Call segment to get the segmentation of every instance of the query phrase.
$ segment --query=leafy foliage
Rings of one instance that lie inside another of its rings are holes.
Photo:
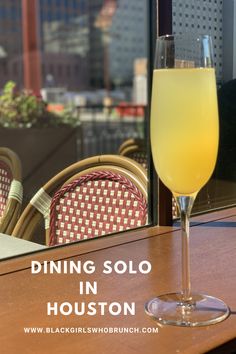
[[[47,106],[44,101],[40,98],[35,96],[32,92],[26,90],[18,91],[16,89],[16,85],[12,80],[6,83],[3,89],[3,93],[0,97],[0,126],[8,128],[43,127],[63,125],[77,126],[78,122],[78,115],[73,112],[72,109],[67,109],[59,114],[54,113],[47,110]]]

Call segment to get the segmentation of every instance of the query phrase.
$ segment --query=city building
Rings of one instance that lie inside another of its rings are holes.
[[[147,96],[147,58],[139,58],[141,59],[136,59],[134,63],[134,67],[133,88],[133,102],[138,105],[146,105],[148,97]]]
[[[3,86],[7,80],[13,80],[20,84],[22,83],[23,79],[22,56],[22,25],[21,6],[21,2],[17,0],[2,0],[0,3],[0,86]]]
[[[129,87],[130,93],[132,88],[134,60],[147,56],[147,15],[146,2],[142,0],[95,0],[91,1],[79,0],[41,0],[37,2],[38,8],[38,29],[39,39],[38,44],[42,87],[63,87],[69,91],[80,91],[102,89],[109,91],[115,88]],[[20,87],[24,87],[23,62],[23,22],[21,0],[1,0],[0,8],[0,87],[8,80],[15,80]]]
[[[112,22],[110,30],[110,37],[109,52],[110,64],[109,69],[111,81],[117,86],[129,86],[133,79],[134,63],[136,59],[148,57],[147,56],[147,2],[142,0],[118,0],[117,5],[117,9]]]

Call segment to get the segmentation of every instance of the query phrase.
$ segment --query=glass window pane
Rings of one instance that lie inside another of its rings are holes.
[[[148,143],[146,135],[147,101],[148,33],[148,1],[138,0],[44,0],[27,2],[33,11],[28,18],[22,7],[23,2],[17,0],[7,1],[1,0],[0,6],[0,83],[2,94],[6,94],[6,82],[13,81],[12,98],[20,97],[17,102],[8,107],[11,111],[1,117],[0,123],[2,130],[1,145],[8,146],[18,153],[23,164],[24,206],[28,203],[38,189],[57,173],[72,163],[92,156],[106,154],[119,154],[119,146],[128,139],[139,139],[144,142],[145,154],[145,169],[148,164]],[[21,95],[30,95],[30,101],[19,107]],[[37,102],[41,108],[34,109]],[[40,237],[36,242],[45,242]],[[44,115],[39,114],[43,111]]]
[[[218,89],[218,97],[220,128],[220,138],[218,158],[214,173],[210,181],[203,188],[199,193],[193,209],[196,212],[201,212],[232,205],[236,203],[236,165],[235,161],[236,151],[235,137],[236,131],[235,119],[236,107],[235,103],[236,85],[236,73],[235,69],[236,55],[234,50],[236,23],[234,12],[234,1],[227,1],[217,0],[211,1],[203,0],[201,1],[173,0],[172,5],[172,19],[173,33],[178,33],[187,31],[201,34],[203,33],[210,34],[213,40],[215,64]]]

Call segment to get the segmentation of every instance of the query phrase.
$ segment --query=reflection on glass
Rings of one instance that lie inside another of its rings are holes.
[[[119,154],[119,148],[124,141],[131,139],[144,139],[144,126],[146,111],[147,97],[147,2],[142,0],[98,0],[94,1],[74,0],[60,0],[56,1],[44,0],[21,1],[15,0],[10,2],[5,0],[0,3],[0,83],[2,90],[0,101],[1,118],[0,123],[1,145],[9,147],[18,154],[23,166],[23,176],[24,194],[23,205],[25,207],[38,190],[57,173],[73,163],[88,157],[103,154]],[[147,150],[145,146],[144,154],[147,167]],[[33,240],[41,243],[41,236],[37,237]],[[8,103],[3,107],[3,101]]]
[[[173,33],[179,33],[186,31],[200,34],[208,32],[212,37],[214,48],[214,62],[216,69],[216,74],[218,90],[220,127],[220,141],[217,165],[212,177],[199,193],[193,207],[193,213],[208,211],[218,208],[234,205],[236,202],[236,185],[234,176],[236,171],[235,162],[236,146],[234,142],[234,137],[236,133],[234,122],[235,111],[234,104],[233,83],[227,84],[235,78],[235,64],[236,60],[234,48],[234,35],[236,27],[236,22],[234,16],[234,1],[224,1],[218,0],[212,1],[208,0],[197,3],[193,1],[186,3],[186,7],[182,0],[173,0],[171,12]]]

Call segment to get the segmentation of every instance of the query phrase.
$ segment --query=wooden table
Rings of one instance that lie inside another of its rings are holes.
[[[62,353],[72,354],[76,353],[91,354],[95,353],[110,354],[115,353],[134,354],[205,353],[209,351],[216,353],[230,353],[236,350],[236,208],[215,213],[197,217],[194,224],[202,221],[205,223],[191,228],[191,268],[192,286],[194,290],[221,298],[230,306],[232,313],[230,317],[221,323],[207,327],[183,328],[168,326],[160,326],[144,313],[144,302],[158,294],[179,290],[181,285],[180,252],[180,233],[177,229],[163,228],[148,228],[141,231],[133,231],[129,234],[113,236],[60,248],[21,258],[17,261],[0,262],[0,286],[1,292],[0,311],[1,315],[0,330],[1,354],[25,353],[44,354]],[[92,316],[67,315],[47,316],[46,302],[70,303],[81,302],[136,302],[136,315],[114,316],[110,314]],[[31,274],[29,267],[31,259],[43,261],[53,258],[70,261],[79,261],[83,264],[88,260],[93,261],[96,267],[94,274]],[[107,331],[111,328],[145,329],[158,329],[158,333],[144,333],[114,334],[100,333],[26,334],[23,329],[29,327],[40,328],[44,331],[55,331],[67,328],[83,331],[94,328],[102,328]],[[147,274],[103,274],[103,263],[108,260],[114,262],[121,260],[127,263],[132,260],[135,270],[142,260],[148,260],[152,265],[152,271]],[[97,282],[97,294],[80,295],[79,290],[81,281]]]

